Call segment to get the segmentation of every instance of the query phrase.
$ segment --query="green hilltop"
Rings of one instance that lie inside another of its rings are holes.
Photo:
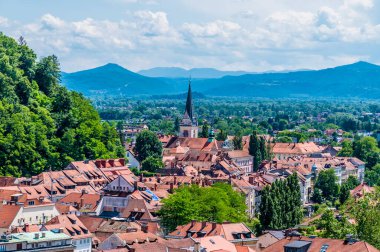
[[[70,161],[100,158],[114,158],[124,156],[124,151],[115,128],[107,123],[102,123],[98,114],[89,101],[80,94],[69,90],[59,84],[61,74],[57,57],[53,56],[45,57],[38,61],[35,53],[28,47],[23,39],[17,41],[0,33],[0,176],[31,176],[48,169],[63,169]]]

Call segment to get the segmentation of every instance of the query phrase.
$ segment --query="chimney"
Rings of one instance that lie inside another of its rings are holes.
[[[212,230],[215,230],[217,226],[217,223],[216,222],[212,222]]]
[[[177,185],[177,178],[178,177],[174,176],[174,185]]]
[[[115,160],[113,159],[112,159],[108,160],[108,161],[111,167],[115,167]]]
[[[35,233],[34,239],[39,239],[39,233]]]
[[[144,222],[145,223],[141,223],[141,231],[145,233],[148,233],[148,224]]]
[[[101,160],[100,159],[102,168],[106,168],[106,165],[107,161],[105,160]]]
[[[249,182],[252,186],[254,183],[254,177],[250,176],[249,178]]]
[[[97,168],[101,168],[101,160],[97,160],[96,159],[95,164]]]
[[[142,182],[143,182],[143,173],[141,173],[140,176],[139,181]]]
[[[84,205],[84,198],[82,197],[81,196],[80,201],[79,207],[82,208]]]
[[[207,222],[206,221],[202,221],[202,225],[201,229],[205,228],[207,224]]]
[[[194,246],[194,252],[200,252],[201,250],[200,242],[199,241],[195,241]]]
[[[157,176],[157,183],[161,183],[161,177],[159,173]]]
[[[196,222],[197,221],[193,220],[192,219],[190,228],[192,228]]]
[[[154,186],[154,191],[157,191],[157,183],[155,183]]]
[[[46,233],[44,232],[41,233],[41,238],[45,238],[46,237]]]
[[[174,192],[174,187],[173,183],[170,183],[170,188],[169,192],[172,193]]]
[[[134,181],[134,190],[138,190],[138,182],[136,181]]]
[[[123,167],[124,165],[125,167],[125,159],[124,158],[120,158],[119,161]]]

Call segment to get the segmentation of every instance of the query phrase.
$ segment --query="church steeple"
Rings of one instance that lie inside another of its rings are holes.
[[[191,120],[192,123],[193,121],[193,107],[192,98],[191,83],[191,79],[189,79],[188,91],[186,104],[185,113],[186,114],[187,112],[187,116],[188,114],[190,120]]]
[[[196,118],[194,118],[193,109],[192,93],[191,86],[191,79],[189,79],[188,90],[187,98],[186,103],[185,112],[180,125],[180,129],[179,136],[184,137],[198,138],[198,126]]]

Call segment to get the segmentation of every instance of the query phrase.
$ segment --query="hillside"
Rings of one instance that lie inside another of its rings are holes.
[[[364,62],[358,62],[353,64],[315,71],[304,71],[285,73],[272,73],[247,75],[236,77],[226,77],[219,79],[204,81],[201,86],[209,85],[213,87],[202,91],[207,95],[230,96],[263,97],[347,97],[370,98],[380,98],[380,66]]]
[[[320,70],[303,70],[285,73],[272,73],[246,74],[238,76],[226,76],[221,78],[201,79],[192,79],[193,90],[209,96],[233,96],[278,98],[301,97],[346,97],[369,98],[373,99],[380,98],[380,66],[364,62],[358,62],[353,64]],[[186,92],[188,78],[160,78],[146,77],[132,72],[115,64],[109,64],[102,67],[64,75],[62,81],[68,88],[82,92],[88,95],[101,92],[109,94],[120,94],[129,96],[144,95],[158,95],[177,94]]]
[[[62,78],[62,82],[67,88],[81,92],[88,95],[103,93],[118,95],[120,94],[129,96],[134,95],[149,95],[159,93],[163,90],[173,93],[180,92],[176,89],[176,85],[156,78],[152,78],[143,76],[128,70],[116,64],[108,64],[97,68],[71,73],[63,73]]]
[[[87,99],[77,92],[69,91],[59,84],[60,74],[59,63],[56,56],[45,57],[38,61],[34,52],[25,44],[19,44],[13,39],[0,34],[0,94],[0,176],[31,176],[49,169],[64,169],[72,160],[82,160],[86,159],[123,157],[125,153],[115,129],[107,123],[102,123],[98,114]]]

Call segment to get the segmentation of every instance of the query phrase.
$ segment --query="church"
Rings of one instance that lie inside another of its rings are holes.
[[[194,117],[193,110],[192,94],[191,87],[191,81],[189,81],[188,91],[186,104],[185,111],[183,118],[180,124],[179,136],[181,137],[198,138],[198,123],[196,118]]]

